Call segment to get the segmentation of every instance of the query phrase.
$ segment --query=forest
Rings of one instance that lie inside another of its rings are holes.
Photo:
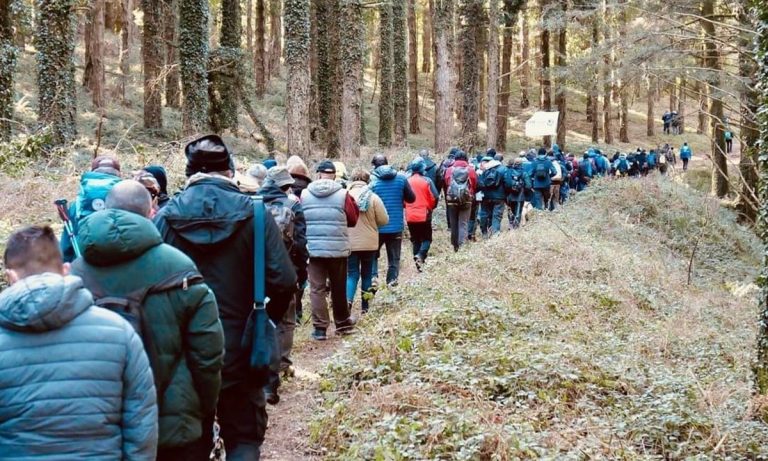
[[[763,459],[768,456],[768,135],[768,3],[762,0],[125,0],[0,0],[0,249],[14,227],[43,222],[60,228],[52,202],[76,194],[80,175],[97,155],[117,155],[125,172],[152,164],[165,165],[172,193],[185,186],[183,146],[202,134],[219,133],[235,153],[238,171],[267,158],[281,162],[295,154],[311,165],[326,158],[369,169],[372,154],[383,152],[400,168],[426,147],[437,164],[454,145],[473,156],[492,148],[509,159],[524,149],[554,146],[579,157],[592,146],[607,154],[690,144],[695,154],[690,171],[638,179],[598,181],[556,213],[534,213],[525,227],[451,253],[441,209],[437,210],[432,262],[423,273],[407,267],[400,287],[380,291],[357,336],[313,346],[307,324],[296,329],[295,361],[299,373],[285,385],[282,406],[271,408],[264,459]],[[556,136],[526,137],[524,124],[535,112],[559,112]],[[676,113],[678,134],[666,133],[661,120],[666,113]],[[734,138],[733,152],[726,147],[726,132]]]

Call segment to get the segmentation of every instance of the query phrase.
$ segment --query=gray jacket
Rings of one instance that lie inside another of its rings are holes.
[[[80,278],[48,273],[25,278],[0,294],[0,448],[0,459],[47,461],[98,460],[155,460],[158,432],[158,418],[153,377],[141,340],[128,323],[115,313],[94,306],[90,292],[84,289]]]
[[[331,180],[323,179],[312,182],[302,193],[302,205],[307,227],[307,244],[310,257],[319,258],[347,258],[351,252],[345,207],[347,192],[341,185]]]

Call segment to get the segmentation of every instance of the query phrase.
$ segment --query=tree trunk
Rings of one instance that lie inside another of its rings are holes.
[[[550,51],[550,32],[546,26],[542,25],[540,36],[540,43],[541,65],[539,79],[540,77],[540,110],[548,112],[552,110],[551,80],[550,71],[551,62]],[[542,23],[546,23],[548,16],[548,8],[549,4],[548,0],[540,0],[541,14]],[[552,141],[551,136],[543,136],[543,145],[547,147],[551,147]]]
[[[520,41],[522,49],[521,54],[522,63],[520,69],[520,77],[521,97],[520,104],[521,108],[527,108],[530,106],[529,97],[530,75],[530,53],[529,28],[527,14],[527,5],[525,5],[520,16]]]
[[[501,71],[500,83],[501,89],[499,96],[499,101],[497,118],[496,141],[496,148],[502,151],[506,151],[506,136],[508,124],[509,108],[509,101],[511,89],[511,64],[514,47],[514,34],[513,29],[517,13],[519,8],[517,0],[504,0],[503,24],[504,28],[503,35],[503,45]]]
[[[380,21],[380,79],[379,114],[379,145],[383,147],[388,147],[392,145],[393,131],[393,113],[394,109],[393,92],[393,80],[394,76],[393,61],[393,6],[391,0],[384,0],[379,9]]]
[[[38,120],[41,125],[50,127],[53,145],[62,145],[73,139],[76,134],[76,94],[74,76],[75,23],[74,0],[38,0],[37,5],[37,27],[35,37],[35,47],[37,51],[37,80],[39,91]]]
[[[434,83],[435,105],[435,117],[434,144],[436,152],[445,152],[450,148],[453,141],[453,113],[452,106],[453,96],[452,91],[453,25],[454,5],[453,0],[434,0],[434,14],[432,18],[432,22],[435,45],[435,62]]]
[[[253,21],[253,0],[246,0],[246,49],[247,55],[253,63]]]
[[[320,128],[324,126],[321,121],[319,79],[319,49],[318,45],[320,40],[318,21],[318,0],[309,0],[310,4],[310,44],[309,53],[310,85],[310,107],[309,111],[310,129],[310,140],[315,143],[319,138]],[[286,47],[289,45],[286,37]]]
[[[711,70],[711,86],[709,111],[711,119],[712,139],[711,147],[713,168],[712,175],[712,191],[717,197],[722,198],[728,194],[729,190],[727,158],[725,148],[723,118],[724,114],[723,105],[724,92],[720,89],[720,56],[716,43],[716,32],[713,20],[715,0],[702,0],[700,15],[702,16],[701,25],[706,37],[705,44],[705,67]]]
[[[759,105],[756,76],[758,71],[753,52],[746,53],[742,52],[739,56],[739,74],[743,80],[739,87],[741,112],[741,127],[739,135],[740,155],[739,170],[742,178],[737,207],[742,220],[753,224],[757,221],[758,197],[758,174],[757,165],[759,152],[757,146],[760,133],[756,118],[759,110]],[[752,50],[752,34],[743,31],[740,35],[740,46],[745,50]],[[739,23],[743,25],[751,24],[751,17],[741,8],[739,16]]]
[[[161,0],[141,0],[143,14],[142,55],[142,61],[144,72],[144,129],[161,129],[163,125],[162,116],[162,79],[161,75],[164,55],[162,43],[161,22],[162,7]]]
[[[486,107],[484,103],[486,98],[487,67],[486,52],[488,45],[488,38],[485,26],[488,22],[484,7],[481,11],[481,21],[476,30],[476,51],[478,59],[478,91],[476,96],[477,100],[478,114],[479,121],[486,121]]]
[[[614,140],[612,128],[612,93],[613,87],[612,83],[613,79],[612,70],[613,69],[612,50],[613,46],[611,45],[604,55],[604,74],[603,109],[603,127],[605,144],[613,144]],[[603,42],[610,42],[612,40],[611,33],[611,29],[609,25],[609,12],[606,0],[602,0],[602,14],[604,38]]]
[[[432,36],[431,17],[433,9],[433,0],[427,0],[422,16],[422,62],[421,73],[431,73],[431,66]]]
[[[409,131],[412,135],[421,133],[420,126],[420,122],[418,88],[418,45],[417,38],[418,34],[415,10],[415,0],[408,0],[408,19],[409,41],[408,46],[409,50],[408,55],[409,74],[408,79],[408,84],[409,92],[408,96],[409,116]]]
[[[479,60],[477,49],[478,29],[482,19],[482,0],[464,0],[461,6],[461,15],[463,19],[461,34],[462,64],[462,100],[463,104],[461,117],[462,127],[462,136],[467,152],[471,152],[478,144],[478,132],[479,114],[477,100],[477,96],[479,89]]]
[[[629,100],[631,96],[629,87],[627,83],[627,76],[620,72],[617,83],[619,102],[619,140],[623,143],[629,143]],[[623,60],[624,54],[623,48],[626,40],[627,16],[625,7],[619,10],[618,19],[619,23],[618,31],[619,35],[618,48],[620,49],[618,60],[620,64]]]
[[[103,108],[105,104],[105,85],[106,87],[104,60],[104,53],[105,5],[104,0],[93,0],[90,15],[91,24],[90,33],[90,39],[87,47],[90,51],[90,77],[88,80],[88,87],[91,92],[93,106],[99,109]]]
[[[488,44],[488,63],[487,104],[487,114],[486,118],[487,132],[487,147],[496,149],[498,137],[498,112],[499,56],[499,9],[498,0],[490,0],[489,17]]]
[[[340,20],[345,25],[341,29],[341,61],[343,80],[343,86],[341,120],[340,151],[345,155],[360,156],[361,113],[362,102],[361,83],[365,45],[365,26],[363,21],[361,0],[342,0]]]
[[[178,56],[178,41],[177,37],[178,31],[178,0],[164,0],[165,12],[164,36],[166,49],[166,76],[165,85],[166,106],[177,109],[181,107],[180,78]]]
[[[253,66],[256,97],[262,98],[266,90],[266,62],[265,39],[266,31],[265,0],[256,0],[254,20],[255,22],[254,45],[253,58]]]
[[[679,86],[678,87],[677,108],[679,123],[679,134],[684,134],[685,130],[685,105],[686,95],[685,93],[686,81],[684,77],[681,77]]]
[[[647,110],[646,114],[647,122],[647,136],[651,137],[655,135],[655,122],[654,109],[655,99],[654,95],[655,91],[653,77],[650,75],[646,75],[645,77],[647,93]]]
[[[703,84],[699,83],[698,105],[699,107],[698,111],[698,115],[697,134],[707,134],[707,118],[708,88],[708,84]]]
[[[308,161],[311,153],[309,113],[310,99],[310,5],[309,0],[286,0],[285,11],[285,27],[287,76],[286,101],[287,136],[287,150],[292,155],[297,155]]]
[[[0,60],[3,64],[0,68],[0,142],[9,140],[11,136],[12,130],[11,119],[12,121],[14,110],[14,74],[17,57],[17,51],[14,42],[14,37],[10,12],[10,4],[11,0],[0,0]]]
[[[92,85],[91,80],[93,76],[93,64],[91,56],[91,39],[93,28],[93,22],[94,0],[89,0],[85,15],[85,20],[83,28],[83,45],[84,65],[82,86],[90,91]]]
[[[407,0],[393,0],[393,74],[394,124],[394,135],[395,145],[399,147],[405,146],[407,142],[408,104],[408,71],[407,48]]]
[[[270,49],[267,76],[267,81],[271,80],[272,77],[279,74],[280,60],[282,56],[282,5],[281,0],[271,0],[270,5]],[[334,23],[338,27],[338,23]]]
[[[591,109],[591,139],[593,143],[597,143],[599,140],[599,129],[600,121],[599,106],[598,102],[600,73],[599,66],[595,64],[594,77],[591,85],[589,98],[591,100],[589,105]],[[591,43],[593,49],[597,48],[599,41],[599,25],[598,18],[595,16],[592,20]]]
[[[208,0],[180,0],[179,37],[179,49],[180,69],[183,91],[182,114],[182,130],[185,135],[192,135],[208,131],[208,111],[207,70],[209,43],[208,30],[209,13]]]
[[[133,19],[133,0],[122,0],[120,4],[121,6],[121,29],[120,33],[121,37],[119,52],[119,65],[120,75],[118,81],[117,93],[123,106],[129,105],[126,94],[126,89],[128,81],[128,76],[130,72],[130,56],[132,37],[132,30],[134,26]]]
[[[561,151],[566,150],[567,112],[567,80],[564,75],[567,75],[567,20],[558,32],[557,53],[555,59],[555,63],[560,73],[559,82],[555,98],[556,105],[559,112],[556,141]],[[563,15],[566,15],[567,3],[563,2],[561,5]]]

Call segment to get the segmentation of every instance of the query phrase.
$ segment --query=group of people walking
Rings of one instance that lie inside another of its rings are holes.
[[[218,135],[208,135],[186,144],[186,186],[170,197],[165,169],[157,164],[125,176],[117,157],[98,156],[81,179],[79,195],[70,206],[56,201],[66,228],[59,243],[49,226],[28,226],[14,232],[8,240],[3,259],[11,287],[0,293],[0,399],[6,402],[0,410],[0,444],[21,458],[53,460],[86,459],[191,460],[220,458],[223,439],[229,460],[258,460],[267,425],[266,403],[278,404],[280,377],[293,373],[291,352],[296,324],[304,319],[303,294],[309,288],[311,338],[322,342],[332,330],[336,335],[354,334],[357,319],[352,313],[356,299],[365,315],[378,288],[379,259],[387,256],[385,285],[398,285],[403,239],[407,229],[411,256],[418,271],[424,270],[431,249],[434,211],[443,196],[452,246],[456,251],[479,230],[485,238],[501,231],[505,208],[511,229],[521,226],[525,206],[551,210],[565,203],[573,190],[584,190],[595,177],[643,175],[676,161],[670,150],[617,154],[610,160],[597,149],[589,149],[580,160],[558,148],[524,151],[504,164],[504,157],[491,149],[470,159],[461,149],[453,148],[438,166],[424,149],[400,171],[383,154],[374,155],[370,168],[356,168],[348,174],[343,164],[326,159],[314,165],[314,175],[301,158],[292,155],[283,166],[271,159],[252,166],[243,174],[236,171],[232,152]],[[277,328],[269,373],[257,373],[253,367],[253,314],[261,305]]]

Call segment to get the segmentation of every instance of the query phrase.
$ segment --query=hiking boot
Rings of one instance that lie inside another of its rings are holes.
[[[421,273],[422,271],[422,266],[423,262],[421,261],[420,257],[416,256],[418,257],[414,257],[415,267],[416,265],[417,272]]]
[[[327,339],[327,337],[326,330],[322,329],[315,328],[311,334],[311,339],[318,341],[323,341]]]
[[[265,398],[267,403],[271,405],[276,405],[280,402],[280,397],[276,392],[272,393],[274,392],[265,391]]]
[[[346,336],[351,335],[356,333],[356,330],[354,325],[346,325],[348,326],[338,327],[336,329],[336,333],[337,335]]]
[[[295,371],[294,367],[290,366],[289,366],[280,371],[282,372],[283,377],[290,378],[295,377]]]
[[[369,290],[370,293],[374,294],[377,292],[378,288],[378,278],[374,277],[372,280],[370,289]]]

